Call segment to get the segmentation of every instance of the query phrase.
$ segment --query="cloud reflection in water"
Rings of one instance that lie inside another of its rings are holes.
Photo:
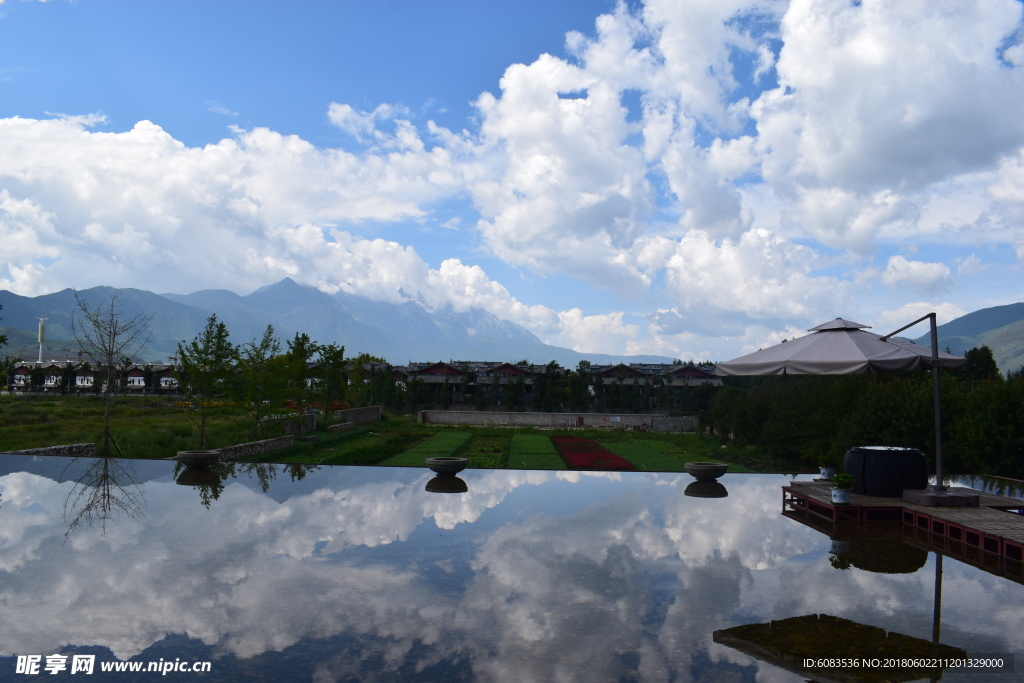
[[[0,623],[0,654],[40,654],[72,646],[103,646],[123,660],[175,642],[175,633],[190,637],[174,656],[212,656],[224,672],[252,657],[270,667],[274,653],[286,651],[319,680],[427,675],[480,680],[795,680],[792,675],[712,642],[712,631],[730,626],[823,612],[919,637],[931,637],[931,563],[916,574],[894,575],[835,570],[828,561],[830,538],[780,515],[782,476],[726,475],[727,498],[703,499],[682,495],[690,477],[676,474],[464,471],[468,493],[439,495],[423,490],[432,473],[422,469],[336,467],[312,471],[301,482],[273,481],[266,493],[242,477],[228,478],[218,499],[205,508],[191,487],[175,485],[170,472],[142,484],[147,505],[142,520],[109,520],[105,536],[95,529],[79,528],[65,545],[61,504],[72,484],[18,471],[0,477],[0,594],[6,616]],[[1024,604],[1024,587],[947,559],[943,641],[974,651],[1003,652],[1023,649],[1009,634],[1024,632],[1024,616],[1007,606]]]

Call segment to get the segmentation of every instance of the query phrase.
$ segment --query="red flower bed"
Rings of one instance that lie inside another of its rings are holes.
[[[637,470],[634,465],[620,457],[608,451],[592,440],[569,437],[554,437],[552,440],[556,448],[571,469],[588,470]]]

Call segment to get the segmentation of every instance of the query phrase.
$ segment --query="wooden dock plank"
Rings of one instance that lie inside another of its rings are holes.
[[[894,513],[906,524],[926,533],[937,534],[945,538],[1012,561],[1020,561],[1024,556],[1024,513],[1024,501],[961,487],[950,487],[951,491],[979,495],[979,507],[927,507],[898,498],[883,498],[852,494],[849,505],[832,505],[830,484],[822,481],[809,482],[795,482],[783,487],[783,509],[809,514],[834,521],[853,520],[863,522],[884,521]]]

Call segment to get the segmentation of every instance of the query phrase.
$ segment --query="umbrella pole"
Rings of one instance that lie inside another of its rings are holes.
[[[933,490],[940,491],[948,490],[943,482],[942,463],[942,433],[940,383],[940,375],[941,367],[939,361],[936,314],[933,312],[891,333],[880,338],[885,342],[891,337],[927,319],[930,321],[931,352],[931,358],[933,382],[933,398],[935,433],[936,483]]]
[[[936,483],[934,489],[938,491],[945,491],[942,468],[942,431],[940,385],[940,368],[938,356],[938,346],[936,316],[935,312],[928,315],[930,319],[931,347],[932,357],[933,395],[935,431],[936,477]]]

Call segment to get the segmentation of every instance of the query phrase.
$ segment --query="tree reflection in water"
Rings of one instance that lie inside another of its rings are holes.
[[[145,498],[131,461],[118,458],[102,457],[95,460],[78,479],[64,500],[64,519],[69,525],[65,537],[65,542],[72,532],[84,522],[93,527],[98,523],[105,537],[107,529],[107,522],[120,512],[134,519],[144,517]],[[82,458],[74,458],[64,472]]]
[[[219,462],[203,468],[187,468],[179,463],[175,469],[175,480],[177,484],[194,486],[199,494],[202,505],[209,509],[212,502],[218,500],[224,489],[224,481],[230,478],[236,478],[244,475],[255,476],[263,493],[268,493],[271,484],[277,477],[279,469],[289,474],[292,481],[301,481],[309,472],[319,469],[320,465],[295,463],[287,464]]]

